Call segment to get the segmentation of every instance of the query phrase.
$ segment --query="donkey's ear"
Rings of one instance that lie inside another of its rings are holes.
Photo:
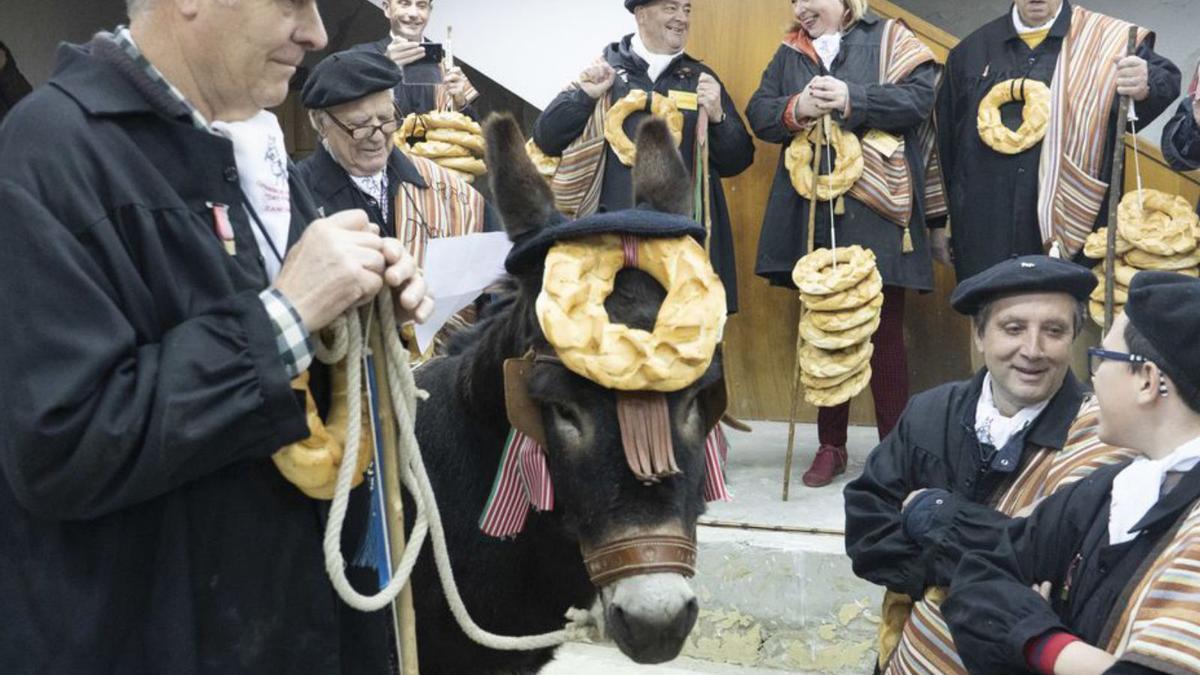
[[[492,114],[486,122],[484,131],[487,145],[487,160],[493,197],[502,218],[509,238],[513,240],[541,229],[551,218],[555,212],[554,198],[549,188],[527,155],[524,146],[525,141],[519,127],[510,114]]]
[[[647,118],[639,127],[637,134],[637,153],[633,173],[634,204],[647,204],[656,210],[688,216],[692,215],[692,189],[689,172],[666,123],[656,118]]]

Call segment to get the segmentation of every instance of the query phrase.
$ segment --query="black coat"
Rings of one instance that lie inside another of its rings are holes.
[[[395,236],[394,223],[391,218],[385,220],[379,204],[360,190],[348,174],[334,159],[322,143],[313,154],[298,164],[298,174],[311,192],[316,203],[328,214],[350,209],[361,209],[367,212],[372,222],[379,223],[387,236]],[[397,192],[404,183],[412,189],[429,189],[428,184],[414,166],[411,159],[398,150],[393,149],[387,164],[389,212],[393,219]],[[501,229],[499,217],[488,204],[484,214],[484,231],[497,231]]]
[[[845,487],[846,548],[857,576],[919,600],[928,586],[947,586],[963,554],[973,550],[989,550],[1010,518],[992,507],[1003,491],[1009,487],[1030,456],[1042,448],[1061,449],[1082,403],[1083,389],[1071,373],[1024,437],[1022,454],[1002,465],[997,461],[985,461],[984,450],[974,433],[975,414],[986,371],[982,371],[970,380],[942,385],[913,397],[896,427],[870,455],[861,475]],[[925,488],[938,488],[949,492],[934,511],[932,529],[917,541],[907,536],[900,507],[911,492]]]
[[[0,48],[7,56],[7,62],[0,72],[0,120],[1,122],[11,109],[23,98],[31,92],[31,86],[18,69],[11,51],[1,42]]]
[[[437,109],[436,87],[442,82],[442,73],[440,63],[421,62],[405,65],[401,69],[406,79],[394,88],[394,99],[402,115],[431,112]],[[352,50],[371,51],[386,55],[392,40],[390,36],[373,42],[363,43],[350,48]],[[472,105],[468,104],[461,112],[477,120],[477,114]]]
[[[336,673],[356,670],[355,661],[371,654],[363,630],[342,637],[341,606],[325,573],[321,545],[324,507],[284,480],[269,457],[282,446],[308,436],[302,401],[292,389],[259,295],[268,280],[241,198],[233,147],[228,140],[195,128],[187,116],[167,116],[164,99],[104,58],[94,44],[62,47],[54,79],[23,102],[0,130],[0,261],[0,318],[5,326],[0,361],[0,602],[6,617],[0,636],[0,670],[6,674],[110,672],[133,673]],[[302,184],[291,176],[293,243],[315,213]],[[230,256],[215,233],[209,202],[228,204],[238,252]]]
[[[1114,546],[1109,544],[1108,531],[1112,481],[1128,462],[1104,468],[1047,498],[1027,519],[1015,519],[1001,534],[996,548],[969,553],[963,559],[942,609],[964,662],[972,672],[987,673],[1027,672],[1022,654],[1028,641],[1052,630],[1066,631],[1095,646],[1107,640],[1106,629],[1114,614],[1125,609],[1127,591],[1139,582],[1144,566],[1200,497],[1200,467],[1189,472],[1133,529],[1142,531],[1136,539]],[[1159,671],[1121,660],[1105,673],[1150,673]],[[1046,601],[1030,586],[1047,581],[1052,585],[1051,602]]]
[[[899,84],[879,84],[881,33],[885,25],[872,15],[867,15],[844,36],[841,51],[832,64],[832,72],[787,44],[781,45],[763,74],[760,86],[749,102],[745,115],[759,139],[782,146],[763,222],[755,272],[775,285],[795,288],[790,275],[797,261],[807,253],[809,202],[794,189],[783,158],[794,133],[783,124],[783,115],[789,100],[817,76],[832,75],[848,84],[851,109],[849,119],[836,115],[838,124],[861,138],[870,128],[904,136],[905,154],[913,182],[912,238],[915,251],[902,253],[902,229],[848,194],[844,197],[845,215],[835,217],[838,246],[861,245],[874,251],[885,284],[925,290],[933,289],[933,272],[924,215],[924,168],[917,131],[933,111],[937,65],[931,62],[919,66]],[[817,207],[815,244],[818,248],[830,246],[830,203],[822,202]],[[828,161],[822,156],[822,172],[829,172]]]
[[[936,107],[941,165],[946,184],[956,272],[959,282],[1009,257],[1044,252],[1037,211],[1041,144],[1016,155],[1000,154],[984,144],[978,133],[977,118],[979,104],[995,84],[1013,78],[1025,77],[1050,84],[1066,34],[1070,31],[1071,2],[1064,0],[1061,14],[1042,43],[1032,51],[1014,29],[1009,12],[974,32],[950,51]],[[1153,35],[1140,45],[1136,54],[1148,62],[1150,98],[1136,104],[1140,129],[1155,120],[1179,95],[1180,73],[1174,64],[1153,52]],[[1115,96],[1104,151],[1103,177],[1112,174],[1112,150],[1115,141],[1118,100]],[[1021,123],[1021,107],[1011,105],[1001,108],[1003,122],[1015,130]],[[1107,196],[1096,221],[1096,227],[1108,224]]]
[[[1200,128],[1195,119],[1191,98],[1185,98],[1173,116],[1164,127],[1161,144],[1163,154],[1172,168],[1179,171],[1191,171],[1200,169]],[[1200,214],[1200,203],[1197,203],[1197,213]]]
[[[729,314],[737,311],[736,265],[731,221],[720,178],[737,176],[752,164],[754,156],[753,142],[731,98],[722,85],[722,105],[725,117],[721,124],[709,124],[712,235],[711,254],[713,265],[725,285]],[[609,94],[612,101],[617,101],[636,88],[666,94],[672,90],[695,92],[701,73],[707,73],[720,81],[710,68],[685,53],[677,59],[652,83],[647,75],[648,64],[633,52],[630,35],[605,47],[603,57],[617,72],[618,76]],[[581,135],[594,111],[596,102],[579,88],[562,91],[537,118],[533,135],[538,146],[549,156],[558,156]],[[600,200],[600,207],[611,211],[632,207],[632,170],[622,164],[612,150],[608,147]],[[694,165],[695,134],[698,112],[684,110],[683,140],[680,148],[685,164],[691,169]],[[647,113],[633,113],[625,120],[624,129],[629,138],[635,138],[637,126]]]

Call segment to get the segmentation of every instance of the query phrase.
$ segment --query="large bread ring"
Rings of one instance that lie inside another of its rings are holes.
[[[1200,266],[1200,250],[1195,250],[1189,253],[1171,256],[1160,256],[1135,248],[1124,255],[1123,260],[1128,264],[1140,270],[1174,271],[1180,272]]]
[[[830,124],[830,137],[825,140],[835,151],[834,165],[830,174],[819,176],[817,180],[817,199],[821,201],[833,201],[850,190],[863,174],[864,168],[861,144],[855,133],[842,130],[837,124]],[[814,135],[817,129],[816,125],[795,135],[785,151],[785,167],[788,171],[793,187],[797,193],[806,199],[812,199]]]
[[[482,135],[482,129],[480,125],[465,114],[453,111],[436,111],[421,115],[422,120],[428,129],[456,129],[476,135]]]
[[[634,112],[645,110],[646,106],[647,91],[640,89],[633,89],[624,97],[611,106],[604,119],[604,128],[605,140],[624,166],[633,166],[636,158],[636,148],[633,142],[624,131],[624,121]],[[665,120],[677,144],[682,142],[683,136],[684,118],[675,102],[668,97],[654,92],[651,99],[651,115]]]
[[[1007,80],[996,84],[980,102],[977,117],[977,126],[981,140],[996,152],[1012,155],[1028,150],[1042,141],[1046,135],[1050,114],[1050,90],[1047,85],[1037,80],[1022,78]],[[1023,101],[1023,123],[1017,131],[1010,130],[1002,121],[1000,108],[1004,105],[1015,101]]]
[[[1196,230],[1198,217],[1186,199],[1177,195],[1172,195],[1156,190],[1147,189],[1141,191],[1140,204],[1137,190],[1123,196],[1118,209],[1118,233],[1135,247],[1149,253],[1161,256],[1170,256],[1188,253],[1197,248]]]
[[[333,367],[331,375],[332,404],[327,421],[322,421],[308,385],[310,374],[306,371],[293,381],[293,387],[305,389],[306,416],[310,434],[308,438],[286,446],[271,456],[273,461],[283,476],[311,498],[325,500],[332,500],[338,472],[344,453],[349,412],[344,404],[347,396],[347,378],[344,363]],[[364,396],[362,432],[352,487],[361,485],[366,470],[373,458],[371,442],[369,409]]]
[[[1086,238],[1083,251],[1086,257],[1097,260],[1104,260],[1106,256],[1107,244],[1107,227],[1102,227],[1092,233]],[[1121,236],[1118,228],[1115,244],[1115,254],[1120,257],[1132,249],[1133,245]]]
[[[802,293],[809,295],[832,295],[858,286],[869,277],[871,272],[876,269],[876,257],[873,251],[858,245],[833,249],[822,248],[809,253],[800,259],[794,267],[792,275],[793,282]]]
[[[1095,323],[1103,327],[1104,325],[1104,303],[1102,298],[1100,301],[1093,299],[1089,299],[1089,311]],[[1114,317],[1123,313],[1124,309],[1124,304],[1114,302]]]
[[[1099,281],[1098,285],[1095,287],[1089,297],[1091,301],[1103,304],[1105,300],[1106,284],[1103,274],[1097,274]],[[1127,302],[1129,289],[1128,287],[1120,284],[1114,284],[1114,303],[1122,306]]]
[[[568,369],[607,388],[628,391],[677,391],[696,381],[708,369],[727,320],[725,290],[703,247],[690,237],[637,239],[637,268],[653,276],[667,291],[653,333],[610,323],[603,301],[611,294],[617,273],[626,265],[621,235],[603,234],[557,242],[546,255],[542,289],[534,307],[544,335]]]
[[[805,313],[805,317],[813,327],[825,332],[842,332],[863,325],[880,315],[884,295],[880,294],[867,304],[855,309],[831,312],[811,310]]]
[[[844,349],[869,340],[881,323],[881,318],[878,314],[867,323],[845,331],[837,332],[826,332],[815,327],[808,319],[809,312],[805,312],[800,321],[799,328],[801,338],[806,342],[822,349],[829,350]]]
[[[856,372],[865,364],[869,362],[874,352],[874,345],[869,340],[847,348],[839,350],[822,350],[811,344],[803,344],[799,353],[802,372],[813,378],[833,378],[838,376]]]
[[[440,128],[427,131],[425,141],[440,141],[458,145],[465,148],[475,157],[483,157],[486,151],[485,139],[480,135],[458,129]]]
[[[820,296],[801,293],[801,300],[806,309],[821,311],[839,311],[855,309],[869,303],[882,293],[883,284],[881,275],[875,269],[867,279],[857,286],[837,294]]]
[[[869,363],[863,363],[856,369],[840,375],[825,378],[812,376],[802,370],[801,373],[801,382],[806,389],[829,389],[845,382],[857,376],[862,370],[870,367]]]
[[[545,178],[550,179],[554,177],[561,162],[561,157],[553,157],[546,155],[536,143],[532,137],[526,142],[525,149],[526,153],[535,166],[539,174]]]
[[[471,157],[441,157],[434,160],[438,165],[448,169],[473,176],[483,175],[487,170],[485,163],[479,159]]]
[[[869,383],[872,375],[872,368],[868,365],[849,379],[828,389],[810,388],[805,388],[805,399],[808,403],[820,407],[833,407],[849,401],[863,391]]]
[[[414,155],[430,159],[448,158],[457,157],[470,158],[472,153],[466,148],[456,144],[440,141],[427,141],[418,142],[410,148],[409,152]]]

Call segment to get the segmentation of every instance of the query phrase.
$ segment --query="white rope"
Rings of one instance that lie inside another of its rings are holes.
[[[834,252],[833,259],[833,272],[836,273],[838,264],[836,252],[837,246],[837,239],[835,221],[836,199],[844,199],[844,195],[829,202],[830,231],[831,239],[831,248]],[[832,152],[830,116],[827,114],[821,118],[824,126],[825,147],[827,163],[830,171],[833,171],[834,164],[832,156]]]
[[[1131,128],[1137,190],[1137,196],[1139,204],[1139,212],[1144,213],[1143,194],[1143,178],[1140,166],[1140,153],[1138,143],[1138,135],[1136,123],[1139,119],[1136,112],[1135,103],[1131,100],[1129,105],[1128,120]]]
[[[398,449],[401,482],[412,496],[416,511],[413,529],[403,555],[388,585],[375,595],[365,596],[353,589],[345,575],[346,564],[340,548],[341,536],[362,433],[362,397],[363,336],[358,310],[352,310],[336,322],[345,328],[348,387],[348,408],[349,416],[344,455],[339,469],[323,545],[327,571],[337,593],[350,607],[363,612],[375,611],[391,604],[408,582],[420,551],[428,534],[432,542],[437,571],[451,611],[464,633],[476,643],[491,649],[524,651],[555,647],[567,641],[587,637],[596,620],[588,610],[572,608],[565,614],[568,621],[563,629],[539,635],[519,637],[497,635],[482,629],[472,619],[463,601],[454,578],[441,517],[415,434],[416,401],[428,399],[428,393],[418,389],[412,373],[408,351],[401,343],[395,322],[394,297],[389,289],[376,298],[384,344],[384,354],[376,356],[384,362],[391,401],[399,432]]]

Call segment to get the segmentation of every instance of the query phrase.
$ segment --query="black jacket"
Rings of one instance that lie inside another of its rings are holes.
[[[725,117],[721,124],[710,124],[709,130],[712,233],[711,254],[713,265],[725,285],[729,313],[737,312],[736,266],[731,222],[720,178],[736,176],[752,164],[754,156],[753,142],[731,98],[722,85],[722,105]],[[680,56],[652,83],[647,75],[648,64],[633,52],[630,35],[605,47],[603,57],[619,74],[608,96],[615,102],[635,88],[666,94],[672,90],[695,92],[701,73],[707,73],[720,81],[710,68],[687,54]],[[558,95],[537,119],[533,135],[538,146],[549,156],[558,156],[581,135],[597,103],[580,89],[570,89]],[[633,207],[631,169],[623,165],[612,150],[608,148],[600,200],[600,207],[611,211]],[[684,110],[683,140],[680,149],[685,163],[689,168],[694,167],[695,134],[698,112]],[[624,129],[629,138],[635,138],[637,127],[646,113],[633,113],[626,119]]]
[[[845,198],[845,215],[835,217],[838,246],[861,245],[874,251],[885,284],[925,290],[933,290],[932,262],[925,229],[924,203],[924,168],[917,131],[933,111],[937,65],[931,62],[920,65],[899,84],[879,83],[882,22],[868,14],[843,36],[842,49],[832,65],[832,72],[787,44],[781,45],[764,73],[759,87],[749,102],[746,114],[755,134],[763,141],[783,145],[763,222],[755,271],[774,285],[795,287],[790,276],[797,261],[807,253],[809,202],[794,189],[783,158],[794,133],[783,124],[783,114],[789,100],[817,76],[832,75],[848,84],[851,109],[849,119],[837,114],[838,124],[861,138],[870,128],[904,136],[906,160],[913,179],[912,252],[902,253],[902,229],[847,194]],[[818,248],[831,246],[829,202],[818,203],[815,242]],[[822,156],[822,172],[829,172],[828,161]]]
[[[437,105],[436,86],[442,82],[442,72],[439,63],[421,62],[401,67],[405,80],[394,88],[394,99],[402,114],[435,112]],[[386,55],[392,40],[390,36],[376,41],[355,45],[351,50],[371,51]],[[476,111],[469,103],[461,112],[473,118],[478,119]]]
[[[1109,640],[1113,615],[1126,609],[1129,594],[1141,579],[1145,563],[1158,554],[1164,540],[1173,534],[1176,525],[1200,498],[1200,467],[1192,470],[1132,528],[1142,532],[1136,539],[1116,546],[1107,543],[1112,481],[1128,462],[1104,468],[1047,498],[1027,519],[1016,519],[1003,531],[995,549],[974,551],[964,556],[942,610],[965,663],[972,672],[989,673],[1027,672],[1022,651],[1030,640],[1053,630],[1070,632],[1091,645],[1101,646]],[[1105,672],[1112,674],[1152,673],[1161,671],[1123,660]],[[1051,582],[1051,602],[1047,602],[1030,586],[1047,581]]]
[[[0,256],[3,385],[0,389],[0,603],[7,617],[0,635],[0,671],[7,673],[338,673],[365,648],[343,646],[337,601],[325,572],[321,548],[324,507],[284,480],[269,457],[283,445],[308,436],[303,405],[293,392],[259,293],[268,282],[244,208],[231,141],[195,128],[175,101],[148,87],[116,45],[99,37],[88,46],[63,45],[52,81],[31,95],[0,129]],[[314,206],[293,174],[292,243],[314,216]],[[211,203],[227,203],[236,239],[236,255],[228,254],[214,230]]]
[[[978,133],[977,118],[979,104],[995,84],[1013,78],[1027,77],[1050,84],[1064,40],[1070,28],[1071,2],[1064,0],[1061,14],[1042,43],[1032,50],[1020,39],[1008,12],[971,34],[950,51],[936,107],[941,165],[946,184],[956,272],[959,282],[1011,256],[1044,252],[1037,213],[1041,144],[1016,155],[1000,154],[984,144]],[[1140,128],[1155,120],[1180,94],[1180,72],[1174,64],[1153,51],[1153,34],[1138,47],[1137,55],[1148,61],[1150,98],[1136,104]],[[1115,97],[1105,144],[1102,176],[1111,175],[1118,101]],[[1001,108],[1003,122],[1015,130],[1021,123],[1021,107],[1010,105]],[[1107,224],[1107,197],[1096,220],[1098,227]]]
[[[319,144],[314,153],[297,165],[298,175],[312,193],[315,202],[328,214],[350,209],[361,209],[367,212],[372,222],[379,223],[387,236],[395,236],[394,222],[390,219],[385,222],[380,206],[376,200],[363,193],[323,145]],[[387,165],[389,212],[393,219],[397,192],[406,185],[411,189],[425,190],[430,187],[414,166],[411,159],[398,150],[392,149]],[[488,204],[484,214],[484,231],[497,231],[501,229],[499,217]]]
[[[2,121],[11,109],[23,98],[31,92],[31,86],[24,76],[19,72],[12,54],[5,44],[0,43],[0,48],[7,56],[7,62],[0,72],[0,121]]]
[[[975,414],[986,371],[982,371],[970,380],[942,385],[912,398],[896,427],[870,455],[861,475],[845,487],[846,548],[857,576],[919,600],[928,586],[947,586],[964,552],[991,549],[1009,518],[992,507],[1038,448],[1062,449],[1068,431],[1081,406],[1084,392],[1070,371],[1060,389],[1024,435],[1022,449],[1010,458],[999,452],[987,462],[974,430]],[[940,504],[931,504],[932,526],[915,540],[906,533],[901,507],[909,493],[927,487],[947,491]]]
[[[1195,119],[1191,97],[1185,97],[1175,113],[1164,128],[1161,143],[1163,154],[1172,168],[1179,171],[1191,171],[1200,169],[1200,128]],[[1200,214],[1200,203],[1197,204],[1197,213]]]

